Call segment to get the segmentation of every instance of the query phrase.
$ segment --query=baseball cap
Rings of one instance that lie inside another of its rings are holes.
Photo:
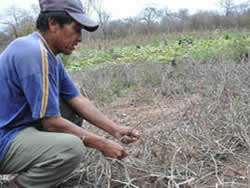
[[[39,0],[40,8],[41,12],[47,12],[60,11],[64,11],[68,13],[74,20],[80,24],[88,31],[92,32],[97,30],[99,25],[94,21],[87,16],[86,13],[86,12],[80,0]]]

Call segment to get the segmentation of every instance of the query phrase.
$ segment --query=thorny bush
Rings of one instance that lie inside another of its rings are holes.
[[[248,187],[250,163],[250,130],[249,126],[250,114],[250,62],[245,63],[225,62],[219,64],[215,62],[198,62],[186,61],[177,63],[176,67],[168,64],[137,64],[106,67],[100,70],[94,70],[78,74],[74,73],[73,77],[78,77],[78,85],[82,90],[83,94],[90,98],[105,111],[110,104],[106,99],[115,99],[122,96],[122,91],[132,88],[127,97],[134,104],[134,108],[138,107],[140,103],[147,103],[160,117],[154,118],[155,114],[147,114],[145,119],[133,119],[129,117],[115,114],[114,108],[109,113],[114,120],[128,126],[137,126],[142,134],[140,141],[134,145],[126,147],[130,154],[126,160],[120,161],[104,158],[102,154],[89,148],[83,158],[83,162],[79,172],[78,182],[86,188],[102,187],[107,188],[134,188],[138,187],[147,188],[173,188],[232,187],[239,188]],[[103,135],[85,122],[82,126]],[[115,91],[107,92],[110,87]]]

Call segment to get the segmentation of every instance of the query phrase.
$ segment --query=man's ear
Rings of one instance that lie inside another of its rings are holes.
[[[55,20],[55,19],[50,17],[48,21],[49,31],[53,32],[53,33],[57,31],[59,29],[59,25]]]

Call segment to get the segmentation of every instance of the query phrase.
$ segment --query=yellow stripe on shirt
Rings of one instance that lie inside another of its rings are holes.
[[[42,101],[41,105],[40,118],[43,118],[45,116],[47,108],[48,103],[49,87],[49,80],[48,76],[49,71],[48,66],[48,56],[47,51],[43,44],[41,40],[39,40],[40,44],[42,60],[42,80],[43,84],[42,91]]]

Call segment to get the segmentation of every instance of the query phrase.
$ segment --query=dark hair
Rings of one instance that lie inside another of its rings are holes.
[[[41,12],[38,17],[36,23],[36,28],[40,31],[44,32],[48,31],[49,27],[49,19],[53,19],[58,23],[60,27],[62,27],[66,24],[68,24],[72,23],[73,20],[66,12],[62,11],[57,11],[53,12]]]

